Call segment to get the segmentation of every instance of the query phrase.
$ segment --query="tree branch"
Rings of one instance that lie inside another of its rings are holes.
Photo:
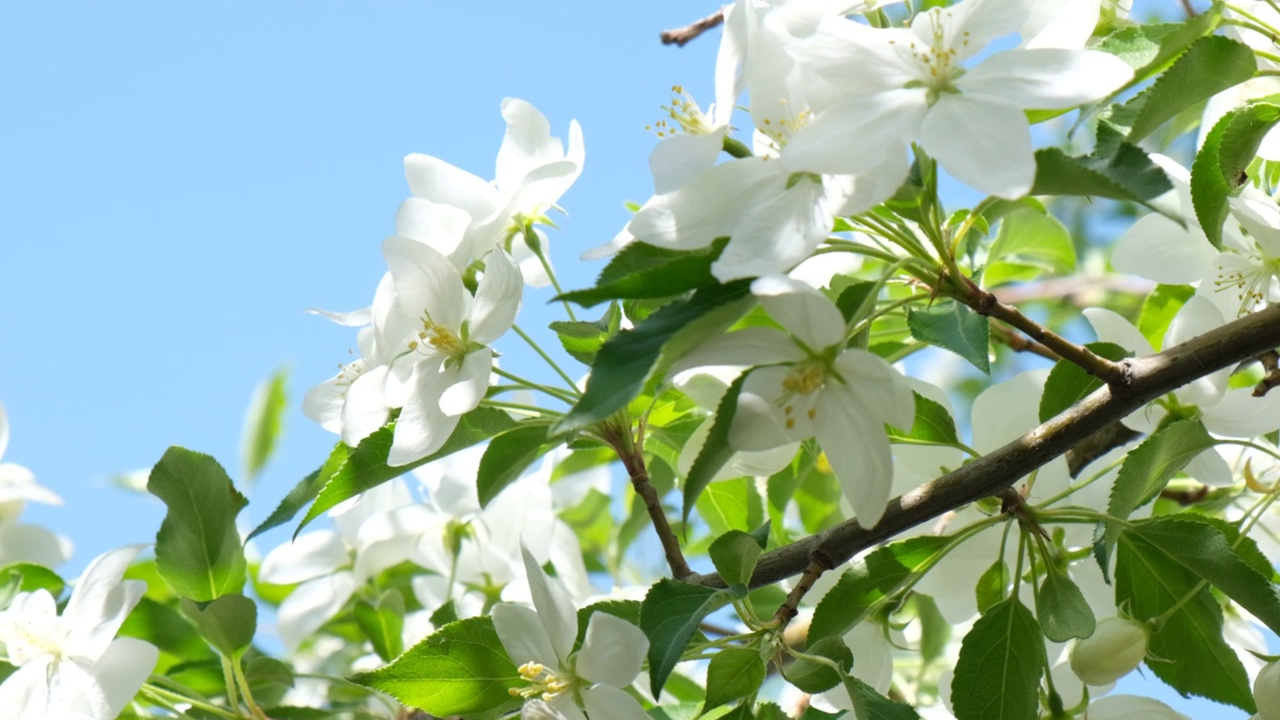
[[[1006,445],[954,471],[890,501],[884,516],[876,526],[866,530],[853,519],[762,555],[749,586],[765,586],[805,571],[813,561],[829,560],[834,566],[915,526],[981,498],[998,494],[1031,472],[1074,448],[1087,438],[1150,401],[1209,373],[1280,347],[1280,306],[1271,306],[1155,355],[1123,361],[1131,381],[1121,388],[1102,387],[1071,408]],[[724,580],[714,574],[688,576],[684,581],[711,587],[725,587]]]
[[[1016,352],[1030,352],[1044,358],[1055,362],[1061,359],[1059,355],[1047,347],[1024,336],[1001,324],[991,324],[992,338],[1006,345]]]
[[[676,534],[669,523],[657,492],[650,481],[641,451],[633,455],[619,454],[628,473],[633,487],[644,503],[660,541],[670,568],[675,579],[682,580],[693,574],[684,557]]]
[[[659,35],[664,46],[673,44],[682,47],[705,32],[723,23],[724,19],[723,9],[681,28],[666,30]]]
[[[1264,378],[1254,387],[1252,395],[1256,397],[1263,397],[1273,388],[1280,384],[1280,355],[1274,349],[1262,354],[1257,358],[1261,363],[1266,373]]]

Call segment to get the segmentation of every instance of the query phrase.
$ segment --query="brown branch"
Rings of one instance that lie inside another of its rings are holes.
[[[707,31],[714,28],[723,23],[724,19],[724,13],[723,9],[681,28],[666,30],[659,35],[664,46],[674,44],[681,47]]]
[[[618,453],[628,473],[633,487],[644,503],[660,541],[669,566],[675,579],[682,580],[693,574],[684,557],[676,534],[669,523],[657,492],[650,480],[641,451],[633,453]]]
[[[1270,350],[1257,357],[1267,374],[1254,388],[1252,394],[1255,398],[1265,396],[1270,390],[1280,384],[1280,355],[1274,350]]]
[[[776,612],[774,618],[777,628],[785,628],[791,620],[795,618],[798,613],[798,607],[805,595],[810,591],[821,575],[835,565],[827,565],[816,553],[814,558],[786,599]]]
[[[1061,359],[1059,355],[1047,347],[1024,336],[999,323],[991,325],[992,337],[1017,352],[1030,352],[1044,358],[1055,362]]]
[[[1140,437],[1141,433],[1130,429],[1118,421],[1104,427],[1090,436],[1066,453],[1069,473],[1072,478],[1078,477],[1081,471],[1095,460],[1112,450]]]
[[[1072,449],[1097,431],[1121,419],[1148,402],[1205,375],[1280,346],[1280,307],[1274,305],[1155,355],[1125,361],[1130,374],[1130,383],[1118,391],[1104,385],[1074,406],[1008,444],[956,470],[890,501],[883,518],[871,529],[861,527],[854,519],[762,555],[749,586],[765,586],[803,572],[818,557],[838,566],[856,555],[909,529],[976,500],[1000,493],[1031,472]],[[685,581],[712,587],[725,587],[724,580],[715,574],[689,576]]]

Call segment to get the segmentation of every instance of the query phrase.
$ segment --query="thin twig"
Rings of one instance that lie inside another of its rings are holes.
[[[992,337],[1017,352],[1029,352],[1054,362],[1061,359],[1059,355],[1044,345],[1029,339],[1002,324],[996,323],[991,325]]]
[[[724,11],[721,9],[710,15],[681,28],[666,30],[659,35],[664,46],[673,44],[682,47],[705,32],[723,23],[724,19]]]
[[[1265,396],[1270,390],[1280,384],[1280,355],[1273,349],[1261,354],[1258,358],[1267,374],[1254,388],[1252,394],[1255,398]]]
[[[675,579],[682,580],[693,574],[683,555],[678,538],[668,520],[660,498],[649,477],[643,456],[643,422],[636,438],[625,437],[626,442],[620,442],[618,437],[611,437],[616,432],[629,433],[629,429],[611,429],[603,433],[609,439],[628,474],[634,489],[644,503],[664,551],[669,566]]]
[[[1076,478],[1084,468],[1113,449],[1126,444],[1141,436],[1139,432],[1132,430],[1118,421],[1112,423],[1095,433],[1066,453],[1070,477]]]
[[[832,565],[842,564],[857,554],[920,524],[979,499],[998,494],[1029,473],[1072,449],[1097,431],[1133,412],[1149,401],[1218,370],[1280,346],[1280,305],[1269,307],[1155,355],[1129,360],[1130,382],[1123,392],[1114,392],[1107,385],[1095,391],[1073,407],[1037,427],[1007,445],[891,501],[882,518],[873,528],[864,528],[854,519],[762,555],[749,584],[752,588],[771,584],[805,571],[817,556],[830,560]],[[710,587],[726,587],[723,579],[714,574],[688,576],[685,581]]]
[[[795,618],[798,613],[799,604],[823,573],[832,568],[835,564],[827,564],[827,559],[816,553],[814,557],[800,579],[788,595],[784,602],[775,613],[774,620],[777,629],[785,628],[790,621]]]

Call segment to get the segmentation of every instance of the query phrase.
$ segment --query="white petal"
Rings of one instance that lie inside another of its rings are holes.
[[[577,610],[567,592],[558,581],[547,576],[527,549],[522,549],[523,561],[533,603],[561,667],[565,667],[577,636]]]
[[[1186,466],[1184,470],[1187,475],[1204,484],[1213,487],[1230,487],[1234,481],[1231,470],[1224,458],[1214,449],[1210,448],[1194,457]]]
[[[554,670],[559,668],[560,660],[551,644],[538,613],[526,607],[509,603],[499,603],[493,607],[491,615],[497,634],[513,663],[518,667],[525,663],[534,662]]]
[[[832,106],[812,120],[787,143],[782,156],[789,169],[832,174],[860,174],[873,170],[888,161],[891,153],[905,155],[905,145],[918,137],[928,112],[927,95],[922,88],[888,90],[872,95],[855,97]]]
[[[850,501],[859,523],[864,528],[874,527],[882,515],[890,495],[893,471],[890,444],[880,423],[855,402],[849,393],[839,392],[845,388],[824,388],[817,401],[818,417],[816,423],[817,437],[846,496]]]
[[[77,637],[76,644],[83,656],[96,658],[103,652],[129,613],[145,593],[146,583],[139,581],[123,581],[123,575],[130,563],[146,545],[136,544],[109,551],[93,560],[78,581],[63,613],[63,619]]]
[[[1142,334],[1127,320],[1115,312],[1101,308],[1087,308],[1082,312],[1094,330],[1099,341],[1116,344],[1140,357],[1153,354],[1154,350]]]
[[[742,367],[803,360],[805,356],[795,345],[785,333],[770,327],[753,327],[724,334],[710,339],[679,359],[671,368],[670,375],[674,376],[692,368],[726,366]],[[726,373],[720,377],[728,383],[736,379],[738,373]]]
[[[396,235],[413,239],[429,246],[452,259],[456,265],[465,266],[470,260],[474,249],[465,246],[466,232],[472,220],[471,216],[464,210],[451,206],[433,202],[421,198],[411,197],[403,202],[397,211],[395,222]]]
[[[923,148],[937,159],[952,176],[978,190],[1006,199],[1019,199],[1031,189],[1035,175],[1035,164],[1031,146],[1030,130],[1025,116],[1020,109],[983,98],[975,98],[965,94],[944,94],[930,110],[921,127],[919,140]]]
[[[343,442],[351,447],[357,446],[359,442],[386,424],[389,418],[390,408],[387,401],[385,388],[389,370],[388,366],[378,366],[362,374],[346,388],[345,398],[340,411],[340,426]]]
[[[792,336],[798,338],[816,352],[845,340],[846,326],[839,309],[824,295],[809,285],[785,276],[769,275],[761,277],[752,283],[751,290],[764,306],[769,315],[779,322]]]
[[[471,340],[484,345],[492,344],[510,328],[519,310],[524,287],[524,280],[519,269],[510,256],[500,249],[496,249],[485,257],[485,272],[479,281],[472,309],[471,323],[469,327]]]
[[[497,156],[495,176],[499,187],[507,190],[519,187],[527,174],[540,166],[564,159],[564,151],[561,142],[551,136],[550,124],[545,116],[527,101],[515,98],[505,98],[501,105],[501,112],[508,126]]]
[[[346,570],[310,580],[298,586],[281,604],[277,613],[277,628],[287,653],[293,653],[309,637],[340,612],[355,591],[356,585],[353,575]]]
[[[957,84],[964,92],[998,100],[1016,107],[1031,109],[1064,109],[1102,98],[1121,87],[1133,77],[1133,68],[1114,55],[1100,51],[1053,49],[1010,50],[993,55],[968,72]]]
[[[488,386],[493,363],[491,351],[488,347],[466,354],[461,366],[452,372],[451,384],[440,394],[438,405],[440,412],[449,417],[460,416],[476,408],[483,398]]]
[[[414,196],[435,202],[456,207],[465,211],[477,222],[483,222],[502,209],[503,201],[499,192],[487,182],[472,174],[434,157],[418,154],[410,154],[404,161],[407,181]]]
[[[372,320],[370,308],[365,308],[353,311],[345,312],[336,312],[315,308],[307,308],[308,313],[321,316],[341,326],[358,327],[369,324]]]
[[[1032,0],[965,0],[944,9],[935,9],[917,14],[912,23],[911,29],[926,45],[932,41],[935,28],[940,26],[944,34],[943,45],[955,52],[958,59],[966,58],[978,52],[993,40],[1015,33],[1024,25],[1029,15]]]
[[[415,240],[397,236],[393,236],[384,241],[382,249],[389,270],[393,278],[397,302],[411,316],[420,320],[424,314],[434,324],[456,332],[468,314],[471,296],[463,285],[457,270],[445,256],[436,250]]]
[[[606,718],[610,720],[650,720],[650,717],[635,698],[623,691],[607,685],[598,685],[581,691],[584,705],[588,715],[592,718]]]
[[[1203,408],[1203,421],[1207,429],[1214,434],[1229,437],[1248,438],[1271,432],[1280,428],[1280,391],[1273,391],[1260,398],[1252,396],[1252,388],[1238,388],[1226,392],[1220,401],[1208,408]]]
[[[1099,18],[1100,0],[1067,0],[1063,2],[1044,2],[1034,3],[1029,16],[1020,33],[1023,38],[1023,46],[1030,48],[1055,48],[1082,49],[1093,33]]]
[[[1039,424],[1039,405],[1046,374],[1040,370],[1022,373],[1007,381],[990,386],[975,399],[972,409],[973,441],[975,448],[988,452],[1006,444],[1025,433],[1028,429]]]
[[[108,705],[108,717],[117,717],[134,697],[155,668],[160,652],[153,644],[131,637],[123,637],[113,640],[94,667],[94,675]]]
[[[38,484],[33,472],[26,467],[13,463],[0,463],[0,503],[17,502],[37,502],[50,505],[59,506],[63,504],[62,498],[55,492]]]
[[[294,584],[331,573],[350,562],[349,550],[338,532],[331,530],[321,530],[300,535],[293,541],[274,548],[263,560],[259,570],[259,580],[273,584]]]
[[[1198,227],[1191,225],[1184,227],[1163,215],[1152,213],[1139,218],[1117,241],[1113,250],[1112,263],[1116,270],[1140,276],[1160,283],[1173,284],[1190,284],[1200,279],[1212,264],[1216,255],[1204,234]]]
[[[350,382],[342,374],[310,387],[303,397],[302,410],[304,416],[321,426],[324,430],[340,435],[342,427],[341,416]]]
[[[713,167],[722,149],[727,128],[722,128],[709,135],[691,135],[679,132],[660,141],[651,154],[649,160],[650,169],[654,182],[654,192],[659,195],[674,191],[692,181],[697,174]]]
[[[1091,702],[1088,708],[1088,719],[1093,720],[1191,720],[1187,716],[1174,710],[1162,702],[1153,698],[1127,695],[1112,695]]]
[[[52,568],[63,564],[70,556],[69,541],[50,530],[38,525],[19,524],[15,522],[2,522],[0,526],[0,565],[22,562],[32,563]]]
[[[848,349],[836,360],[835,367],[847,384],[846,388],[865,411],[880,421],[905,429],[912,425],[915,415],[915,403],[911,388],[900,374],[884,360],[875,354],[857,349]]]
[[[753,371],[739,397],[728,439],[730,446],[739,451],[758,452],[767,451],[806,437],[803,433],[787,431],[781,410],[773,400],[783,388],[781,384],[786,375],[786,368],[767,367]]]
[[[444,393],[454,382],[457,374],[426,362],[416,363],[413,378],[413,388],[396,422],[392,445],[387,462],[392,467],[406,465],[426,457],[440,449],[456,427],[459,416],[447,416],[440,409],[440,400]]]
[[[712,273],[722,282],[740,278],[786,272],[808,257],[832,229],[834,218],[825,197],[826,187],[803,176],[788,189],[782,181],[775,187],[762,187],[759,195],[755,196],[731,234],[730,243],[712,265]]]
[[[595,612],[590,618],[583,644],[577,658],[576,670],[581,677],[593,683],[601,683],[619,688],[624,687],[634,681],[641,669],[649,647],[648,639],[638,627],[626,621],[603,612]]]
[[[749,158],[729,162],[710,168],[679,189],[652,197],[632,219],[627,228],[633,236],[648,243],[681,249],[695,249],[705,247],[718,237],[727,236],[739,221],[742,209],[758,193],[760,184],[785,184],[785,179],[779,177],[776,163],[770,164],[759,158]]]

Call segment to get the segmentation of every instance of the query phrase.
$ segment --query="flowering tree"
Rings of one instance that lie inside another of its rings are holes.
[[[1175,690],[1278,720],[1280,677],[1259,630],[1280,631],[1274,560],[1280,550],[1280,392],[1280,156],[1269,133],[1280,120],[1280,5],[1273,1],[1214,5],[1173,22],[1141,24],[1116,0],[972,0],[908,3],[826,0],[742,0],[664,39],[682,44],[723,23],[713,102],[705,112],[678,87],[650,161],[656,191],[615,239],[586,256],[610,258],[592,288],[563,290],[550,259],[552,216],[584,165],[583,133],[572,123],[566,144],[531,104],[509,98],[492,182],[424,154],[405,158],[409,193],[381,250],[388,267],[365,310],[320,314],[357,330],[359,357],[306,393],[303,411],[340,440],[257,529],[237,527],[247,501],[214,458],[175,446],[150,471],[145,487],[168,506],[150,557],[137,545],[105,553],[70,585],[53,570],[69,555],[64,538],[18,521],[24,501],[60,502],[23,467],[0,464],[0,629],[7,674],[0,686],[0,718],[754,718],[1185,718],[1156,699],[1107,693],[1139,665]],[[246,436],[250,476],[270,457],[283,401],[281,376],[262,389]],[[538,334],[516,324],[525,287],[554,286],[565,316]],[[544,372],[507,366],[495,346],[522,341],[547,363]],[[946,189],[963,184],[986,197],[967,207],[945,207]],[[288,524],[293,540],[259,555],[254,539]],[[642,559],[650,546],[666,560],[660,575]],[[0,409],[0,454],[8,443],[8,420]],[[1030,357],[1047,369],[1019,372]]]

